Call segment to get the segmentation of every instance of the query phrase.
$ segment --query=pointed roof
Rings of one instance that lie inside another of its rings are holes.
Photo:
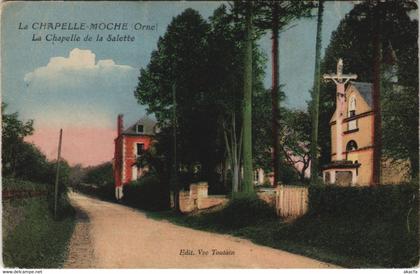
[[[156,121],[152,119],[147,116],[144,116],[121,133],[124,135],[154,135],[155,133],[155,131]],[[142,133],[138,133],[136,128],[137,126],[138,125],[143,125],[143,131]]]
[[[370,108],[371,107],[372,107],[373,98],[372,97],[372,93],[373,85],[372,83],[362,82],[357,82],[351,81],[350,84],[354,86],[359,92]]]
[[[363,99],[369,107],[370,108],[372,109],[373,99],[372,95],[373,93],[373,84],[371,83],[365,82],[361,82],[349,81],[350,85],[346,88],[346,96],[348,96],[347,90],[352,86],[357,90],[362,97]],[[336,113],[336,109],[330,119],[330,123],[334,122],[335,121]]]

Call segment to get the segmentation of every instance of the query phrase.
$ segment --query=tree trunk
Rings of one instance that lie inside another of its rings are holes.
[[[316,40],[315,63],[314,79],[314,83],[312,95],[312,132],[311,137],[312,137],[310,149],[311,161],[311,183],[314,184],[317,182],[319,170],[318,147],[318,138],[319,116],[320,78],[320,62],[321,58],[322,36],[322,26],[324,5],[324,1],[320,0],[318,8],[317,29]]]
[[[279,135],[280,105],[278,93],[279,91],[279,61],[278,63],[279,47],[278,37],[279,35],[279,3],[274,1],[272,11],[272,76],[272,86],[271,90],[272,104],[272,141],[273,147],[272,160],[274,176],[274,186],[275,188],[280,180],[280,161],[279,157],[280,153],[279,142]]]
[[[253,176],[252,153],[252,79],[253,75],[252,68],[253,70],[252,61],[252,10],[253,6],[251,1],[248,1],[246,9],[246,24],[245,39],[244,62],[244,89],[243,112],[243,165],[244,169],[243,188],[243,192],[253,192]]]
[[[172,179],[173,183],[174,193],[174,208],[176,212],[180,212],[179,199],[179,193],[180,189],[177,176],[178,174],[177,152],[177,116],[176,118],[177,113],[176,106],[177,108],[176,95],[176,86],[174,83],[172,87],[173,95],[173,118],[173,170]]]
[[[372,92],[373,106],[373,125],[372,132],[373,154],[373,161],[372,184],[373,186],[377,186],[380,184],[381,164],[381,151],[382,147],[381,120],[380,95],[381,69],[381,48],[380,33],[381,29],[380,25],[380,11],[379,2],[373,2],[373,16],[370,18],[373,22],[374,31],[373,32],[373,76],[373,88]]]
[[[235,163],[233,167],[232,168],[233,172],[232,173],[232,188],[234,193],[237,193],[239,190],[239,163]]]

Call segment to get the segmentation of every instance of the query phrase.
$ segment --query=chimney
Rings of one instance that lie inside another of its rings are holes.
[[[124,125],[123,122],[123,114],[119,114],[117,120],[117,131],[119,137],[122,134]]]

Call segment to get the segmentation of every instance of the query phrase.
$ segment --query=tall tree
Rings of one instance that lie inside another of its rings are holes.
[[[243,96],[242,92],[243,88],[243,65],[242,50],[244,30],[243,28],[244,24],[238,17],[228,13],[226,5],[222,5],[216,9],[210,19],[211,28],[208,39],[209,54],[208,71],[211,72],[212,78],[218,80],[209,82],[209,93],[217,110],[219,123],[220,127],[215,128],[223,141],[219,144],[221,153],[226,153],[227,157],[222,161],[224,177],[224,181],[227,179],[227,171],[230,170],[232,192],[238,192],[241,178],[240,171],[242,160],[242,117],[241,108]]]
[[[245,25],[245,47],[243,56],[244,60],[244,80],[243,119],[243,159],[243,167],[244,171],[243,186],[243,191],[248,193],[253,192],[253,176],[252,153],[252,85],[253,75],[252,71],[253,39],[253,3],[249,1],[246,6]]]
[[[289,25],[295,20],[304,16],[309,16],[309,12],[312,5],[310,2],[300,1],[283,1],[272,0],[268,1],[257,1],[255,5],[255,26],[262,31],[271,30],[272,50],[271,49],[272,60],[272,85],[271,90],[272,110],[272,145],[273,149],[272,158],[272,162],[274,174],[274,180],[275,186],[280,180],[280,158],[281,150],[279,142],[280,133],[279,128],[280,118],[279,72],[279,34],[285,27]]]
[[[161,128],[172,128],[174,102],[173,97],[173,86],[176,85],[176,104],[177,126],[176,130],[177,138],[177,163],[190,169],[194,163],[198,162],[202,163],[204,176],[209,177],[214,169],[217,147],[215,142],[216,136],[214,129],[217,124],[217,115],[214,115],[214,109],[210,103],[207,88],[210,77],[208,73],[208,43],[207,38],[210,26],[200,15],[196,10],[186,9],[185,11],[173,19],[163,37],[159,39],[157,49],[153,52],[147,68],[141,69],[138,86],[135,92],[136,97],[140,103],[148,106],[147,110],[155,115]],[[174,157],[169,152],[174,150],[172,143],[163,141],[163,143],[170,145],[165,158],[174,162]],[[161,135],[171,131],[163,130]]]
[[[323,21],[324,1],[320,0],[318,3],[317,28],[316,38],[315,55],[314,86],[313,84],[311,107],[311,117],[312,123],[311,128],[312,128],[310,152],[311,156],[311,183],[313,184],[317,183],[319,170],[318,149],[318,138],[319,116],[319,103],[320,77],[321,46],[322,48],[322,25]]]
[[[372,90],[373,112],[373,129],[372,134],[373,154],[373,160],[372,183],[373,186],[378,186],[380,183],[382,148],[382,142],[381,125],[382,123],[380,102],[381,94],[381,89],[380,85],[381,79],[381,36],[382,20],[381,16],[383,16],[380,5],[382,4],[379,1],[373,0],[368,2],[370,6],[369,12],[373,36],[372,42],[373,50],[373,58],[372,62],[373,66],[372,78],[373,86]]]
[[[10,175],[14,176],[16,172],[16,167],[18,166],[19,158],[24,154],[22,154],[25,150],[23,149],[24,145],[24,137],[28,136],[32,134],[34,130],[33,125],[33,120],[29,120],[25,122],[20,120],[18,112],[12,113],[6,113],[7,104],[2,103],[2,167],[2,175]]]

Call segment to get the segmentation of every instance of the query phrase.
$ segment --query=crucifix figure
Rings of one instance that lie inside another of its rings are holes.
[[[338,161],[343,160],[342,149],[343,151],[342,143],[343,130],[342,132],[343,113],[345,100],[345,85],[348,81],[353,79],[357,79],[357,75],[353,74],[343,74],[343,60],[340,58],[337,63],[337,74],[324,74],[323,77],[326,80],[331,79],[336,85],[336,160]]]

